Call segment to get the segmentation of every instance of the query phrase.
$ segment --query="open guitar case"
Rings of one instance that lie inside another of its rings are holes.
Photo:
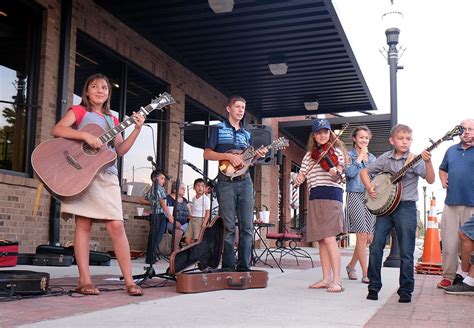
[[[170,263],[169,274],[176,276],[177,288],[177,292],[182,293],[194,293],[230,289],[266,288],[268,280],[268,272],[261,270],[254,270],[243,272],[225,271],[221,269],[217,269],[221,260],[224,241],[224,224],[221,217],[216,216],[206,228],[202,229],[198,241],[172,253],[170,259]],[[185,270],[197,264],[199,272],[185,271]]]

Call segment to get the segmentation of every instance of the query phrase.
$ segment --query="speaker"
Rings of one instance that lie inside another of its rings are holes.
[[[269,126],[264,125],[260,124],[250,124],[245,127],[251,133],[252,139],[252,146],[256,149],[262,146],[266,146],[270,145],[273,141],[273,129]],[[272,149],[267,152],[266,156],[258,159],[255,164],[267,165],[271,165],[273,161],[274,153]]]

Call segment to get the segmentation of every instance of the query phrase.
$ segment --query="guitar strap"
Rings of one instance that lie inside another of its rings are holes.
[[[404,166],[405,166],[411,162],[414,158],[414,153],[410,152],[407,157],[406,162],[405,160]]]
[[[104,116],[106,120],[106,121],[111,129],[113,129],[115,127],[113,121],[112,117],[108,114],[105,114]],[[113,147],[114,147],[114,143],[113,142],[115,137],[110,141],[110,145]]]

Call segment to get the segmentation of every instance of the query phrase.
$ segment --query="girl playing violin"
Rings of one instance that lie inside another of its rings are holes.
[[[309,196],[308,215],[306,235],[307,242],[318,241],[323,275],[321,280],[309,286],[308,288],[325,289],[329,292],[336,293],[344,291],[341,279],[341,258],[337,243],[336,236],[343,233],[343,183],[340,175],[344,170],[347,154],[344,144],[332,133],[330,123],[325,119],[318,119],[314,121],[308,143],[308,151],[302,160],[301,169],[296,179],[296,184],[302,184],[307,177]]]

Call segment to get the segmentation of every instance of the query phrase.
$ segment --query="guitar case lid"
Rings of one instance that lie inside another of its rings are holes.
[[[217,268],[220,262],[223,248],[224,238],[224,223],[222,217],[217,216],[212,219],[209,225],[201,231],[198,241],[172,253],[170,259],[170,263],[169,274],[174,275],[192,266],[197,263],[200,270],[213,269]]]

